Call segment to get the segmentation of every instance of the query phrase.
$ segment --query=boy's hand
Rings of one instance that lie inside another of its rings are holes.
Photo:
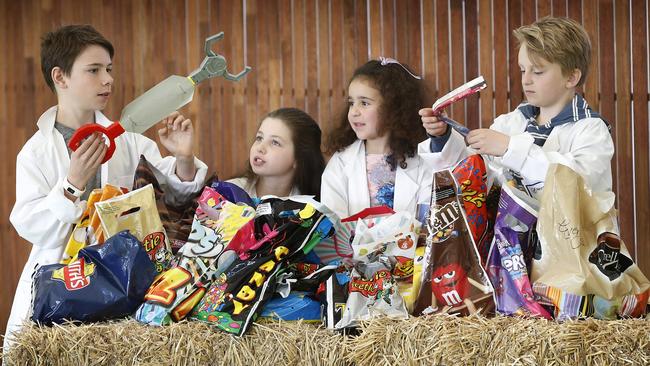
[[[193,128],[191,120],[187,119],[178,112],[174,112],[160,122],[158,132],[162,145],[173,155],[178,158],[193,158],[193,154],[192,150],[193,144]]]
[[[176,157],[176,175],[183,181],[189,181],[193,180],[196,173],[196,168],[194,162],[194,156],[192,151],[193,143],[193,128],[191,120],[187,119],[178,112],[174,112],[160,122],[161,127],[158,131],[161,143]]]
[[[484,154],[496,156],[503,156],[507,150],[510,139],[510,136],[504,134],[490,129],[477,129],[469,132],[466,138],[466,143],[480,154]]]
[[[78,188],[83,190],[90,179],[96,174],[97,170],[101,164],[108,148],[104,141],[102,134],[95,133],[83,141],[77,150],[71,153],[70,167],[67,178],[69,183]]]
[[[444,135],[447,131],[448,125],[444,122],[439,119],[433,112],[433,108],[424,108],[419,110],[419,114],[421,118],[423,126],[428,134],[436,137]]]

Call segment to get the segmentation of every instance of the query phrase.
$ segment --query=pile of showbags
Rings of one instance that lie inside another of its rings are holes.
[[[432,173],[432,200],[422,204],[424,215],[393,211],[387,207],[373,207],[341,220],[326,207],[307,196],[250,198],[240,187],[211,178],[194,197],[178,197],[166,183],[166,179],[142,157],[136,173],[133,190],[109,186],[91,193],[86,210],[71,234],[60,264],[39,267],[34,275],[32,319],[45,325],[69,320],[87,322],[133,317],[141,323],[162,326],[185,319],[204,322],[222,331],[241,336],[257,321],[271,320],[321,322],[331,329],[355,328],[360,322],[380,315],[398,319],[438,313],[519,315],[562,320],[593,316],[604,320],[645,315],[650,289],[650,283],[635,264],[619,236],[613,196],[594,194],[577,174],[564,166],[551,166],[541,200],[537,201],[509,181],[489,185],[487,165],[479,154],[470,156],[452,169]]]

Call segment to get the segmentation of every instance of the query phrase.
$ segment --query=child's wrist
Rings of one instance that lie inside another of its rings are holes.
[[[180,154],[175,156],[177,163],[193,163],[194,161],[194,156],[193,154],[189,155]]]

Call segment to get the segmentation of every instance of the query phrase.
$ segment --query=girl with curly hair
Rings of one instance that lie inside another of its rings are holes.
[[[438,144],[437,137],[427,135],[420,121],[419,110],[428,103],[423,81],[404,65],[392,59],[381,58],[366,63],[355,71],[348,85],[348,106],[342,111],[338,125],[331,132],[326,143],[327,152],[333,155],[323,173],[321,187],[321,201],[341,217],[347,217],[369,207],[385,205],[396,211],[409,211],[415,214],[418,203],[428,204],[431,198],[432,171],[446,168],[449,161],[457,161],[459,157],[446,156],[446,152],[437,146],[444,147],[444,142]]]

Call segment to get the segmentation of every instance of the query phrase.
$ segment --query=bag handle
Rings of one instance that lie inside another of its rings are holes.
[[[369,216],[380,215],[394,214],[395,213],[392,208],[387,206],[383,205],[382,206],[378,206],[366,208],[359,212],[349,217],[342,219],[341,222],[352,222],[369,217]]]

